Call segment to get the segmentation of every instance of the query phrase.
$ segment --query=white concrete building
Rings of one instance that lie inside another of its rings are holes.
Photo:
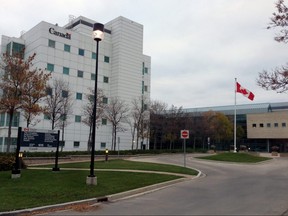
[[[96,42],[92,39],[93,24],[97,22],[81,16],[72,20],[63,27],[43,21],[28,31],[22,34],[19,38],[6,36],[2,35],[1,46],[1,53],[6,52],[10,52],[25,47],[25,58],[36,52],[36,57],[33,62],[35,67],[45,69],[52,71],[52,77],[61,77],[68,82],[74,96],[73,110],[73,114],[67,117],[69,124],[65,129],[64,137],[65,143],[64,150],[69,151],[87,150],[87,145],[89,133],[89,127],[82,123],[83,115],[84,95],[89,93],[88,87],[94,89],[96,49]],[[151,57],[143,54],[143,25],[123,17],[119,17],[103,25],[105,28],[105,39],[99,43],[99,48],[98,89],[102,89],[106,97],[106,102],[109,102],[109,98],[117,97],[125,101],[130,105],[132,100],[140,97],[150,98]],[[112,136],[112,131],[111,124],[103,118],[102,125],[97,128],[96,133],[96,150],[111,148]],[[0,120],[0,151],[5,151],[8,130],[7,123],[9,118],[6,113],[1,113]],[[129,126],[126,124],[126,132],[118,132],[117,137],[120,141],[120,149],[131,149],[132,137]],[[32,128],[40,129],[51,129],[51,123],[42,114],[39,118],[40,122]],[[20,118],[16,119],[13,126],[12,137],[17,137],[17,126],[25,127],[26,123],[20,113]],[[146,140],[143,144],[146,148],[150,147]],[[34,148],[29,150],[36,150],[41,151],[41,149]],[[13,145],[11,149],[16,148]]]

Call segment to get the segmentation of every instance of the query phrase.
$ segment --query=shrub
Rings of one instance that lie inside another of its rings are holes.
[[[15,156],[11,155],[12,154],[8,154],[6,155],[0,155],[0,171],[5,171],[12,170],[15,163]],[[23,158],[19,158],[21,166],[20,168],[26,168],[26,165],[22,159]]]
[[[272,152],[278,152],[279,151],[279,147],[277,146],[272,146],[271,148]]]
[[[15,162],[15,157],[10,155],[4,156],[6,155],[2,155],[1,157],[0,155],[0,171],[3,171],[12,170],[13,166],[13,165]]]
[[[240,150],[245,151],[247,150],[247,146],[245,145],[240,145]]]

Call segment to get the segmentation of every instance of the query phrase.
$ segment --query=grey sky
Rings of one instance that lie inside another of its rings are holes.
[[[277,43],[273,39],[276,30],[266,30],[267,25],[272,14],[275,10],[275,0],[63,0],[59,1],[53,0],[11,0],[1,1],[0,14],[0,35],[19,37],[22,30],[29,30],[41,21],[45,21],[63,26],[68,22],[69,14],[77,17],[81,15],[105,24],[107,22],[119,16],[123,16],[144,25],[144,54],[151,56],[152,60],[152,75],[151,80],[152,84],[151,97],[169,104],[186,108],[225,105],[234,105],[234,78],[237,78],[239,83],[255,94],[255,100],[251,101],[237,93],[237,104],[243,104],[287,101],[287,94],[278,94],[272,91],[265,91],[256,85],[256,80],[258,73],[265,69],[269,70],[286,64],[287,56],[287,44]]]

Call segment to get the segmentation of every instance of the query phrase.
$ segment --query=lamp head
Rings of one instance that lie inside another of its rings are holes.
[[[95,23],[93,26],[93,33],[92,35],[94,40],[99,41],[103,40],[104,38],[104,25],[100,23]]]

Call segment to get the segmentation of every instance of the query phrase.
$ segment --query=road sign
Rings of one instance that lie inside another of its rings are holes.
[[[181,130],[181,139],[189,139],[189,130]]]

